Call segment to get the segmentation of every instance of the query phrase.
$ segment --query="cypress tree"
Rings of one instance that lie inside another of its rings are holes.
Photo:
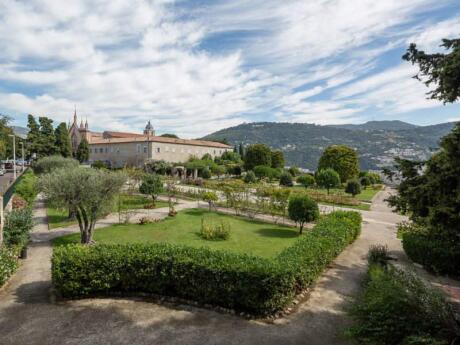
[[[56,140],[55,144],[59,153],[64,157],[71,157],[72,155],[72,148],[70,138],[68,131],[67,126],[64,122],[61,122],[57,128],[55,130],[55,134]]]
[[[82,139],[79,145],[77,150],[76,155],[77,160],[81,163],[89,160],[89,145],[87,140],[86,139]]]

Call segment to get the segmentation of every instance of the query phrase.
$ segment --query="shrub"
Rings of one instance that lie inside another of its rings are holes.
[[[146,195],[150,195],[152,198],[152,204],[155,205],[155,201],[158,195],[164,191],[163,182],[159,176],[155,174],[146,174],[143,178],[142,182],[139,188],[139,192]]]
[[[269,166],[259,165],[260,166],[256,166],[253,171],[254,171],[255,176],[260,179],[264,178],[271,179],[275,178],[276,174],[277,176],[277,171]]]
[[[139,292],[173,296],[247,312],[256,315],[266,315],[275,313],[285,308],[297,293],[304,289],[317,278],[324,268],[359,234],[360,224],[360,214],[353,212],[335,212],[321,219],[313,231],[309,232],[295,243],[293,247],[287,248],[276,258],[271,260],[258,257],[202,248],[193,248],[168,244],[100,245],[91,246],[71,245],[54,248],[52,263],[52,277],[56,288],[65,297],[81,297],[93,295],[104,295]]]
[[[315,179],[312,175],[306,174],[304,175],[302,175],[297,178],[297,182],[306,188],[313,186],[315,183]]]
[[[288,170],[290,174],[294,177],[295,177],[300,175],[300,171],[298,167],[293,166],[288,169]]]
[[[287,172],[282,172],[280,176],[280,182],[279,182],[281,186],[293,186],[293,179],[291,174]]]
[[[10,276],[15,272],[18,267],[18,259],[19,251],[17,247],[13,247],[3,246],[0,245],[0,287],[3,286]]]
[[[364,176],[362,177],[361,177],[359,181],[361,185],[365,188],[370,185],[371,185],[371,180],[368,176]]]
[[[244,182],[247,183],[252,183],[256,182],[256,177],[253,171],[248,171],[244,177]]]
[[[367,259],[369,264],[378,264],[382,266],[386,265],[389,258],[388,255],[388,247],[385,245],[372,245],[369,250],[368,253]]]
[[[420,232],[407,232],[402,235],[402,244],[405,252],[413,261],[422,265],[428,270],[444,274],[460,275],[460,245],[455,242],[448,242]]]
[[[351,315],[358,322],[349,331],[350,335],[358,340],[360,344],[387,344],[391,345],[402,344],[437,344],[434,339],[442,340],[450,331],[452,316],[450,307],[439,292],[427,286],[413,274],[399,270],[390,265],[385,268],[377,264],[369,265],[368,277],[364,292],[350,311]],[[429,337],[435,338],[430,342],[415,342],[416,338],[429,341]]]
[[[13,210],[22,209],[26,208],[28,205],[26,200],[21,197],[17,195],[14,195],[12,201],[12,208]]]
[[[348,180],[345,187],[345,192],[352,195],[354,197],[359,194],[361,193],[361,185],[359,181],[355,179],[351,179],[353,180]]]
[[[37,179],[31,170],[27,170],[21,177],[19,181],[14,188],[14,193],[26,200],[29,205],[31,205],[35,199],[37,195],[37,190],[36,185]]]
[[[71,158],[65,158],[61,156],[50,156],[48,157],[44,157],[33,163],[32,167],[34,172],[39,175],[53,172],[55,170],[63,168],[70,169],[74,169],[78,167],[80,163],[76,160]]]
[[[229,223],[225,221],[222,221],[216,224],[212,221],[204,217],[201,220],[201,224],[200,235],[203,239],[208,240],[227,240],[230,236],[231,227]]]
[[[99,160],[96,161],[91,164],[92,169],[93,168],[98,169],[108,169],[109,167],[107,163],[103,161]]]
[[[299,231],[301,235],[303,231],[304,224],[318,219],[319,215],[319,211],[318,204],[312,199],[306,195],[299,194],[295,194],[289,198],[288,209],[288,214],[290,219],[299,224]]]
[[[208,168],[204,168],[201,172],[201,176],[202,178],[207,179],[211,178],[211,173],[209,169]]]
[[[22,209],[14,210],[6,214],[5,220],[4,235],[4,240],[6,245],[13,245],[22,246],[26,245],[29,239],[29,234],[33,227],[33,223],[32,212],[31,208],[26,208]]]
[[[291,246],[282,251],[276,259],[285,269],[295,276],[297,293],[307,287],[317,279],[325,268],[344,250],[346,246],[354,241],[359,236],[361,228],[361,216],[358,212],[342,211],[336,211],[323,218],[321,218],[313,229],[309,231]]]

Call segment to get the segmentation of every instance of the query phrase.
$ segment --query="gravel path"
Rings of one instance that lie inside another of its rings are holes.
[[[363,211],[364,222],[362,236],[342,253],[321,277],[314,287],[308,300],[300,304],[294,313],[273,323],[257,320],[250,321],[231,315],[220,314],[209,310],[182,305],[162,305],[139,299],[96,299],[61,301],[56,302],[53,298],[50,274],[51,238],[73,231],[77,228],[47,231],[44,206],[38,202],[35,213],[38,223],[34,230],[28,257],[7,286],[0,293],[0,344],[112,344],[276,344],[314,344],[323,345],[348,344],[349,340],[343,337],[343,329],[350,323],[343,310],[348,302],[359,290],[362,276],[366,269],[366,254],[370,245],[377,243],[387,244],[393,256],[403,258],[400,241],[396,239],[394,224],[403,218],[388,211],[382,200],[389,194],[385,190],[374,202],[372,211]],[[118,220],[109,218],[98,224],[102,227]],[[195,202],[177,206],[178,209],[197,206]],[[165,215],[165,208],[150,212],[159,216]]]

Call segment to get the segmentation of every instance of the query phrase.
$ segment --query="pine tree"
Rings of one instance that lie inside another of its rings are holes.
[[[29,130],[27,136],[26,140],[27,146],[27,157],[29,158],[34,154],[39,154],[40,140],[40,128],[33,115],[29,114],[28,117],[28,122],[27,126]]]
[[[77,160],[81,163],[89,160],[89,145],[87,140],[86,139],[82,139],[79,145],[77,150],[76,155]]]
[[[67,125],[63,122],[59,124],[59,125],[55,130],[55,134],[56,140],[55,144],[59,153],[64,157],[71,157],[72,155],[72,148],[69,133],[67,127]]]
[[[38,154],[40,158],[41,157],[53,155],[57,153],[58,151],[55,145],[56,140],[54,132],[53,124],[53,120],[46,117],[39,117],[40,130],[39,141],[39,145],[40,145]]]

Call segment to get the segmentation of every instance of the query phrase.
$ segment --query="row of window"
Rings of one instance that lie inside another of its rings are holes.
[[[98,147],[94,148],[90,148],[89,151],[90,153],[99,154],[105,153],[109,153],[109,149],[108,147],[104,147],[96,148]],[[187,153],[192,154],[192,153],[199,154],[211,153],[211,150],[207,149],[196,149],[194,153],[192,149],[187,149]],[[141,149],[145,155],[146,153],[147,155],[148,150],[147,146],[141,146],[141,144],[137,144],[136,147],[136,151],[137,153],[141,153]],[[120,153],[120,148],[116,148],[112,147],[110,147],[110,153],[112,153],[116,152],[117,154]],[[221,154],[225,151],[221,149],[219,150],[214,149],[213,151],[214,155],[219,154]],[[161,153],[161,149],[162,148],[158,147],[154,149],[156,153]],[[170,151],[170,147],[166,146],[164,151],[168,152]],[[176,148],[172,147],[174,148],[171,148],[171,152],[176,152]],[[181,153],[185,153],[185,149],[181,147]]]

